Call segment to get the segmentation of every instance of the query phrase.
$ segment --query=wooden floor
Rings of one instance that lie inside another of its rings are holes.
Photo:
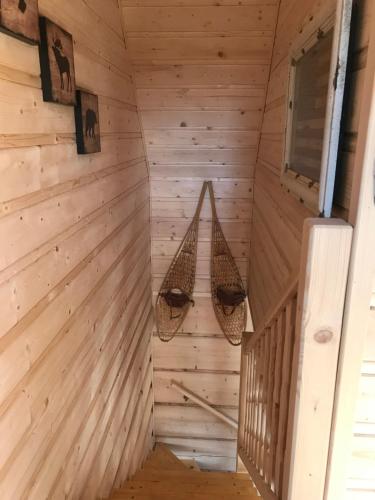
[[[158,444],[147,460],[144,466],[131,480],[126,482],[124,487],[114,492],[110,499],[115,500],[162,500],[166,499],[181,500],[234,500],[240,498],[244,500],[261,500],[248,475],[238,473],[212,472],[201,472],[193,461],[189,463],[180,461],[165,445]]]

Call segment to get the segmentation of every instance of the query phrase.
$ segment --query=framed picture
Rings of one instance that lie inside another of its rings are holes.
[[[71,35],[51,21],[45,17],[41,17],[39,22],[40,32],[40,59],[43,97],[45,101],[54,102],[69,105],[75,105],[76,101],[76,90],[74,64],[73,45],[73,39]]]
[[[77,93],[75,112],[77,147],[78,154],[87,154],[96,153],[101,151],[99,118],[99,111],[98,96],[82,90],[78,90]]]
[[[38,0],[0,0],[0,30],[15,37],[32,44],[36,44],[39,43],[38,4]]]

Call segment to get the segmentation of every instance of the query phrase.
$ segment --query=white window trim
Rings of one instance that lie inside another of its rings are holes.
[[[331,217],[334,187],[339,144],[341,120],[346,74],[352,4],[352,0],[337,0],[336,12],[325,12],[308,26],[308,30],[303,31],[292,45],[289,56],[289,79],[287,101],[287,114],[284,150],[284,158],[281,175],[281,182],[285,188],[297,197],[316,214]],[[294,100],[294,95],[296,71],[295,64],[318,40],[321,32],[325,33],[334,27],[334,34],[327,100],[320,181],[316,182],[288,168],[290,161],[290,152],[292,133],[293,109],[291,105]]]

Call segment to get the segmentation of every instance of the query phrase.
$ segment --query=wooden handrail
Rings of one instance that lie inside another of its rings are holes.
[[[298,291],[298,276],[296,276],[291,282],[286,291],[276,305],[267,316],[266,318],[255,331],[256,332],[251,334],[247,333],[243,335],[243,351],[246,355],[250,351],[252,347],[258,340],[264,332],[264,330],[270,327],[275,318],[279,315],[281,311],[290,300]]]
[[[201,407],[205,409],[227,424],[233,428],[237,430],[238,428],[238,423],[234,420],[221,412],[206,402],[205,400],[186,388],[182,385],[171,379],[171,387],[175,388],[179,392],[190,399],[196,403]]]
[[[283,296],[254,334],[243,334],[241,365],[240,392],[240,421],[238,438],[239,452],[245,466],[262,496],[266,500],[279,500],[282,496],[281,492],[284,469],[284,456],[286,440],[286,429],[289,411],[289,390],[294,340],[298,289],[298,279],[293,279]]]

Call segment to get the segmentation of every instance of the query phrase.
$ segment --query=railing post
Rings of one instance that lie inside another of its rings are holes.
[[[237,441],[239,446],[243,443],[245,432],[245,419],[247,412],[246,398],[247,382],[248,372],[247,368],[247,364],[248,360],[246,352],[246,345],[251,334],[244,332],[242,337],[241,350],[240,384],[239,411],[239,418],[238,437]]]
[[[305,223],[302,249],[297,308],[295,343],[292,370],[286,454],[284,464],[284,471],[282,495],[283,500],[295,500],[308,499],[319,500],[323,498],[328,455],[341,331],[353,227],[343,221],[332,219],[307,219]]]

